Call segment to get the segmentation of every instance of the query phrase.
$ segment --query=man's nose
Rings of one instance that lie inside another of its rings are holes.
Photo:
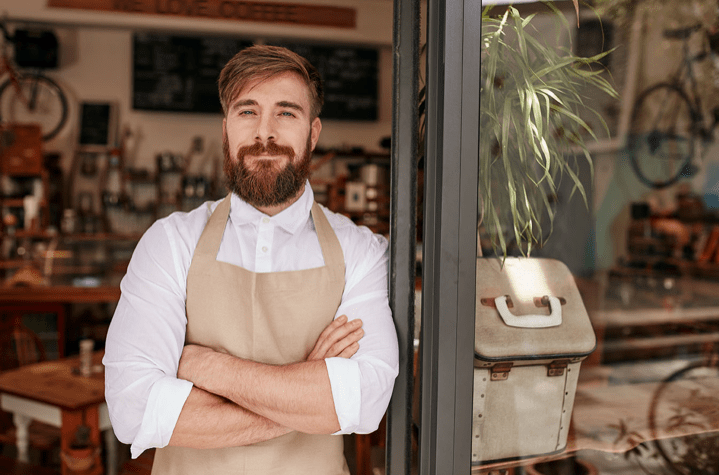
[[[264,116],[259,119],[257,126],[257,130],[256,133],[255,140],[266,144],[269,140],[276,140],[277,136],[276,127],[276,122],[273,117],[269,116]]]

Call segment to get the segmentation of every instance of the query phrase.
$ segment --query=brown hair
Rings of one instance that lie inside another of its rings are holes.
[[[297,74],[303,79],[309,90],[311,109],[311,119],[318,117],[321,111],[324,100],[321,78],[316,68],[305,58],[283,47],[264,45],[255,45],[239,51],[225,66],[220,73],[218,83],[220,100],[225,116],[231,103],[248,83],[255,80],[264,80],[281,73],[292,72]]]

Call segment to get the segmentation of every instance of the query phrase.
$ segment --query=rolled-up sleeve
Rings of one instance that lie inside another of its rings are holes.
[[[118,440],[131,445],[132,456],[136,457],[147,448],[166,446],[193,384],[177,378],[177,369],[184,343],[186,323],[185,304],[185,286],[182,275],[188,259],[178,255],[178,245],[164,227],[168,224],[159,220],[149,229],[138,243],[121,284],[121,296],[109,328],[103,362],[105,367],[105,390],[111,422]]]
[[[366,229],[360,228],[352,246],[344,245],[346,265],[346,287],[337,315],[347,315],[350,320],[359,318],[363,321],[364,336],[360,341],[360,348],[350,359],[338,358],[329,358],[325,360],[328,372],[337,415],[341,428],[338,434],[353,433],[369,433],[375,431],[387,409],[399,368],[397,335],[388,301],[388,288],[387,284],[388,268],[387,241],[378,235],[366,236]]]

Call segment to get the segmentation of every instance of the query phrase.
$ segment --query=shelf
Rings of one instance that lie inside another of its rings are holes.
[[[28,263],[28,261],[23,259],[13,259],[9,260],[0,260],[0,269],[15,269],[20,268]]]
[[[670,325],[680,323],[703,322],[715,322],[719,321],[719,307],[701,307],[699,308],[679,308],[673,309],[657,308],[627,309],[603,311],[595,311],[592,316],[598,324],[604,325],[607,329],[616,328],[639,327],[645,327],[655,325]]]
[[[715,333],[711,334],[665,335],[652,337],[638,338],[628,338],[620,340],[604,341],[602,350],[606,353],[617,352],[630,352],[642,350],[654,350],[699,345],[719,342],[719,334]]]
[[[14,237],[20,239],[24,238],[39,239],[51,239],[58,235],[55,233],[51,233],[45,230],[31,230],[19,229],[14,231]]]
[[[377,151],[351,150],[329,149],[316,149],[314,152],[314,156],[321,160],[323,155],[331,154],[335,157],[343,159],[350,159],[354,158],[361,159],[379,159],[383,161],[388,161],[392,158],[390,152],[375,150]]]

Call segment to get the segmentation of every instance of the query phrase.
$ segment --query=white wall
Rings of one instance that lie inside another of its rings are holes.
[[[316,0],[295,2],[355,7],[357,12],[357,27],[353,29],[310,27],[218,20],[180,18],[108,12],[104,13],[75,10],[47,8],[44,0],[25,0],[6,7],[11,26],[42,25],[54,29],[60,44],[60,68],[47,74],[56,80],[67,94],[71,107],[69,123],[56,138],[45,145],[46,150],[60,152],[63,157],[63,168],[68,169],[75,151],[79,121],[77,115],[78,104],[84,101],[110,101],[117,105],[119,125],[129,127],[131,131],[129,165],[154,169],[155,156],[164,151],[184,154],[189,149],[193,136],[203,137],[208,158],[220,153],[222,115],[152,112],[133,110],[131,106],[131,44],[134,31],[164,31],[187,35],[198,34],[226,34],[260,41],[266,37],[308,40],[336,41],[340,43],[376,46],[379,50],[379,103],[378,120],[373,122],[324,121],[319,147],[360,146],[370,150],[378,150],[380,138],[391,134],[392,57],[391,52],[392,30],[392,2],[388,0],[326,1]]]

